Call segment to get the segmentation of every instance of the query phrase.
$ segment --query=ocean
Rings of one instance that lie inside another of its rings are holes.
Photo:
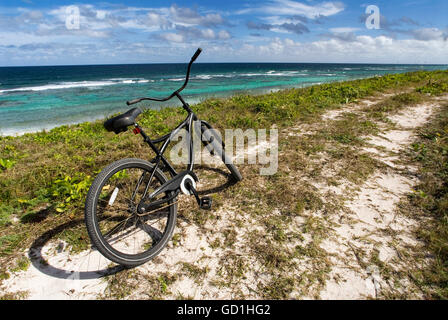
[[[187,64],[144,64],[138,65],[49,66],[41,67],[0,67],[0,135],[14,135],[48,129],[64,124],[72,124],[104,118],[116,113],[128,110],[126,101],[146,96],[157,97],[167,96],[183,84]],[[237,63],[205,64],[197,63],[193,65],[189,86],[184,90],[183,95],[186,101],[193,104],[210,97],[224,97],[240,93],[248,93],[257,94],[285,88],[300,87],[323,83],[371,77],[377,75],[423,70],[433,70],[448,69],[447,65],[376,65],[354,64],[302,64],[280,63]],[[179,105],[178,100],[174,99],[164,105],[175,106]],[[160,108],[164,104],[150,103],[150,108]],[[147,101],[140,105],[148,108]]]

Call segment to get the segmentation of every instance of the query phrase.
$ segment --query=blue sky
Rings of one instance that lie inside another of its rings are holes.
[[[199,62],[302,62],[407,63],[448,64],[448,0],[412,0],[366,1],[343,0],[339,1],[297,0],[225,0],[189,1],[185,0],[167,1],[156,0],[146,1],[95,1],[0,0],[0,65],[43,65],[185,62],[198,46],[205,50]],[[379,29],[367,29],[366,24],[366,7],[375,4],[379,9]],[[79,9],[79,28],[72,16]]]

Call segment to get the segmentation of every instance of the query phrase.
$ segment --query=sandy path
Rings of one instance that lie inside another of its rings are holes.
[[[409,251],[422,245],[411,233],[417,221],[396,215],[396,206],[402,197],[412,192],[412,187],[418,182],[408,172],[415,172],[416,168],[399,166],[396,161],[400,159],[400,154],[413,142],[416,129],[424,125],[435,111],[438,105],[434,104],[426,104],[406,109],[388,118],[397,125],[397,129],[382,132],[379,136],[370,137],[371,148],[364,149],[374,154],[376,158],[388,165],[389,169],[387,174],[381,173],[374,174],[362,185],[357,193],[345,204],[352,212],[350,224],[343,224],[336,228],[336,236],[326,241],[323,246],[327,251],[335,254],[337,258],[332,260],[335,264],[330,275],[331,280],[327,282],[326,287],[320,294],[322,299],[359,299],[379,297],[383,288],[400,292],[412,293],[415,289],[405,278],[383,279],[377,265],[369,261],[369,257],[376,256],[386,267],[396,271],[400,270],[403,266],[396,251],[404,248]],[[414,298],[420,298],[417,293]],[[389,234],[394,234],[393,239]],[[393,282],[398,281],[399,285]]]

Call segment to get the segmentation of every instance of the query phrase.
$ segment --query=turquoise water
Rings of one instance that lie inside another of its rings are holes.
[[[63,124],[77,123],[106,117],[114,113],[126,111],[128,107],[125,101],[145,96],[164,97],[181,86],[184,80],[186,64],[146,64],[140,65],[67,66],[45,67],[10,67],[0,68],[0,135],[11,135],[51,128]],[[209,97],[223,97],[242,92],[261,93],[280,88],[300,87],[322,83],[363,78],[379,75],[412,71],[448,69],[448,66],[432,65],[376,65],[344,64],[239,64],[197,64],[193,66],[191,80],[183,95],[190,104]],[[171,100],[167,105],[178,105],[178,100]],[[152,103],[149,107],[160,108],[161,104]],[[147,107],[148,103],[144,101],[141,105]]]

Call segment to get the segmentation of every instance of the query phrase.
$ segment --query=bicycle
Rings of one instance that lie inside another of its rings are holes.
[[[168,243],[172,236],[176,224],[178,197],[181,193],[195,197],[197,203],[201,209],[212,209],[212,197],[199,197],[196,188],[197,176],[194,172],[194,160],[193,145],[195,137],[193,133],[193,122],[200,124],[202,142],[211,154],[219,155],[229,170],[233,179],[237,182],[242,180],[241,174],[224,151],[225,146],[222,140],[209,123],[199,119],[180,94],[188,84],[192,65],[203,50],[199,48],[191,59],[187,69],[186,79],[182,87],[165,98],[141,98],[126,102],[130,106],[146,100],[161,102],[177,97],[188,114],[187,118],[169,134],[154,140],[150,139],[136,120],[143,110],[134,107],[125,113],[105,121],[104,126],[107,131],[119,134],[133,127],[134,134],[140,134],[144,140],[155,153],[156,157],[150,161],[139,159],[122,159],[111,164],[101,171],[92,184],[87,195],[85,207],[85,222],[92,245],[106,258],[120,265],[132,267],[144,264],[158,255]],[[186,170],[178,173],[164,156],[165,152],[173,137],[182,129],[186,129],[188,145],[188,164]],[[167,178],[164,171],[170,175],[171,179]]]

